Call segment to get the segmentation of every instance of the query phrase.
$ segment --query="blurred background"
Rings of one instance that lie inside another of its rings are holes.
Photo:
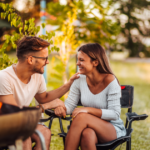
[[[36,26],[40,26],[43,21],[41,18],[45,16],[44,21],[46,23],[45,30],[46,32],[55,31],[55,36],[53,39],[55,45],[60,48],[59,52],[52,52],[49,56],[50,65],[49,63],[46,71],[47,77],[47,84],[48,90],[54,89],[64,84],[76,71],[76,55],[78,47],[86,43],[96,42],[102,45],[105,49],[110,60],[110,64],[114,73],[119,80],[121,85],[134,85],[134,101],[133,112],[137,112],[139,114],[147,113],[149,116],[150,112],[150,37],[150,0],[40,0],[0,0],[3,3],[12,3],[16,11],[21,17],[23,22],[24,21],[34,17]],[[133,125],[134,130],[132,136],[132,150],[150,150],[150,118],[148,118],[144,121],[136,122]],[[6,34],[13,35],[14,31],[19,33],[18,28],[11,26],[6,17],[4,20],[0,16],[0,49],[6,40],[5,36]],[[54,133],[51,144],[51,150],[59,150],[63,149],[63,143],[61,138],[56,135],[60,131],[57,120],[55,120],[52,127],[52,133]],[[12,60],[16,60],[15,49],[11,44],[8,44],[5,51]],[[125,121],[125,114],[127,110],[122,110],[121,118]],[[45,5],[45,9],[42,9],[42,5],[43,1]],[[38,34],[44,34],[42,28]],[[63,101],[67,97],[67,93],[62,99]],[[120,148],[125,150],[125,144]],[[67,122],[63,122],[65,127],[68,123]],[[34,100],[31,106],[35,105]],[[1,8],[0,12],[4,12]]]

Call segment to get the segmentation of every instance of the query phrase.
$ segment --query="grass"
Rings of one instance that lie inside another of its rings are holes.
[[[134,87],[134,99],[133,112],[135,112],[138,114],[142,114],[146,113],[146,114],[150,115],[150,104],[149,100],[150,96],[150,64],[148,63],[129,63],[121,61],[111,61],[111,66],[116,76],[119,80],[121,85],[133,85]],[[149,150],[150,148],[150,118],[149,116],[146,120],[142,121],[134,122],[133,124],[133,128],[134,130],[132,134],[132,150]],[[55,119],[52,125],[52,129],[51,130],[54,135],[51,140],[50,149],[53,150],[63,150],[63,139],[56,134],[61,132],[60,131],[59,124],[57,119]],[[48,90],[52,90],[55,86],[55,88],[58,87],[63,83],[60,81],[56,80],[56,82],[54,82],[53,76],[49,76],[55,71],[52,67],[52,60],[50,57],[50,63],[47,68],[49,84],[48,82]],[[70,66],[69,68],[75,71],[75,60],[73,57],[70,62]],[[121,117],[125,122],[125,114],[127,111],[127,109],[122,109]],[[63,121],[64,126],[64,130],[67,131],[66,127],[69,123],[65,121]],[[121,150],[125,150],[125,144],[123,144],[121,148]],[[45,124],[48,125],[48,123]]]
[[[123,84],[133,85],[134,87],[134,97],[133,112],[135,112],[138,114],[143,114],[145,113],[149,115],[150,113],[150,109],[149,111],[150,105],[149,101],[150,95],[150,91],[149,93],[150,85],[150,70],[149,68],[150,64],[146,63],[135,63],[115,62],[111,62],[111,65],[118,78],[121,84],[125,85]],[[132,150],[149,150],[150,148],[149,140],[150,138],[150,120],[149,116],[146,120],[142,121],[134,122],[133,124],[133,128],[134,130],[132,134]],[[126,110],[122,110],[121,118],[124,120],[125,120],[124,115]],[[122,149],[125,150],[125,145],[124,146],[123,144]]]

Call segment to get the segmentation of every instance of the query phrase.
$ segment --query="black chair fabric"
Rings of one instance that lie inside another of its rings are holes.
[[[121,86],[122,90],[121,89],[122,93],[122,96],[120,100],[121,106],[123,108],[131,108],[133,104],[134,95],[133,91],[134,93],[134,87],[129,85],[123,85]]]

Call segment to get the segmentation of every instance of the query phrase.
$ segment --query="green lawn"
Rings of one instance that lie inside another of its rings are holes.
[[[150,113],[150,105],[149,101],[150,95],[150,68],[150,64],[146,63],[129,63],[118,61],[111,61],[111,65],[114,72],[116,76],[119,80],[121,85],[133,85],[134,87],[134,99],[133,112],[135,112],[139,114],[141,114],[145,113],[149,115]],[[134,122],[133,124],[133,128],[134,130],[132,134],[132,150],[149,150],[150,148],[150,119],[149,117],[144,121]],[[59,124],[57,119],[55,119],[53,123],[52,129],[51,129],[54,134],[54,136],[52,136],[51,145],[51,150],[63,150],[63,143],[62,139],[56,134],[60,132]],[[128,109],[123,109],[122,112],[121,117],[125,122],[125,114],[127,110]],[[67,126],[68,122],[65,121],[63,122],[64,126]],[[121,150],[125,150],[125,145],[122,145]],[[73,64],[76,61],[72,60],[72,65],[74,69],[75,67]],[[49,63],[48,69],[52,69]],[[66,132],[66,127],[65,130]]]
[[[130,63],[119,61],[111,61],[111,66],[116,76],[119,80],[121,85],[133,85],[134,87],[134,99],[133,112],[135,112],[139,114],[143,114],[145,113],[149,115],[150,113],[150,104],[149,100],[150,96],[150,64],[148,63]],[[150,117],[149,117],[144,121],[133,122],[133,128],[134,130],[132,134],[132,150],[150,150]],[[55,71],[52,66],[53,66],[59,62],[55,61],[50,58],[50,63],[47,67],[48,77],[48,90],[51,90],[62,85],[62,81],[60,79],[61,74],[56,76],[52,75],[53,72],[53,75]],[[55,119],[53,123],[52,128],[51,130],[54,135],[52,138],[50,148],[52,150],[63,150],[63,143],[62,139],[56,134],[60,132],[59,124],[57,119]],[[75,72],[75,58],[74,58],[70,60],[70,62],[69,69]],[[127,110],[123,109],[122,112],[121,117],[125,122],[125,114]],[[64,121],[63,123],[65,127],[67,126],[68,122]],[[122,145],[121,150],[125,150],[125,145]],[[65,130],[66,132],[66,128],[64,128]]]

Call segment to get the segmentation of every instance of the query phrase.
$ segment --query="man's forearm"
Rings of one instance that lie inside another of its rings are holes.
[[[62,107],[66,110],[64,103],[60,100],[57,99],[52,101],[51,102],[42,104],[42,105],[44,108],[45,109],[54,109],[61,106]]]
[[[70,80],[69,82],[65,84],[57,89],[47,92],[46,98],[43,100],[42,99],[42,103],[50,102],[51,101],[55,100],[56,98],[60,98],[61,97],[67,92],[68,92],[72,83]]]

